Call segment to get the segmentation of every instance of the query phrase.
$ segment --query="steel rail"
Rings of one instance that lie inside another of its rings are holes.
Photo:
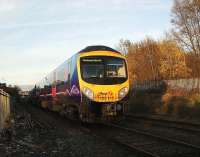
[[[119,140],[115,138],[109,137],[104,136],[103,138],[110,142],[112,142],[122,146],[129,149],[130,150],[131,150],[136,153],[136,152],[141,154],[142,156],[147,157],[160,157],[159,155],[155,154],[152,153],[136,146],[137,145],[129,144],[128,144]],[[87,133],[95,137],[102,138],[102,137],[103,136],[99,135],[90,129],[85,127],[82,127],[81,129],[82,131]]]
[[[123,130],[134,133],[150,137],[159,139],[160,140],[174,144],[176,144],[192,148],[197,150],[200,151],[200,146],[195,145],[188,143],[182,141],[169,138],[164,137],[157,135],[152,134],[145,131],[143,131],[136,129],[122,127],[117,125],[108,123],[104,123],[105,126],[117,128]]]
[[[125,116],[128,117],[138,118],[138,119],[140,118],[144,119],[155,120],[156,121],[157,120],[165,122],[173,123],[177,124],[186,125],[200,127],[200,123],[191,122],[179,120],[172,120],[160,118],[153,117],[155,118],[151,117],[149,117],[141,115],[126,114]]]
[[[140,116],[136,115],[138,116],[132,115],[126,115],[126,119],[131,121],[138,120],[154,121],[158,123],[161,122],[159,123],[164,123],[162,124],[158,124],[161,125],[164,127],[184,130],[186,131],[200,133],[200,129],[196,129],[190,128],[189,127],[189,126],[196,127],[200,127],[200,124],[196,123],[191,123],[187,122],[179,121],[164,119],[149,117],[144,116]],[[166,125],[168,126],[164,125],[167,123],[169,124],[182,125],[186,125],[184,126],[172,126]],[[186,127],[187,125],[188,127]]]

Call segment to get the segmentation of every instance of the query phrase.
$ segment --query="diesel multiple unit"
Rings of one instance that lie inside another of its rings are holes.
[[[36,85],[36,94],[40,101],[40,103],[43,108],[47,108],[51,110],[60,112],[62,114],[70,116],[75,116],[79,117],[82,121],[87,122],[92,122],[110,120],[114,120],[122,117],[124,113],[128,111],[128,105],[129,81],[126,58],[122,54],[115,50],[111,48],[104,46],[89,46],[77,53],[54,70],[41,81]]]

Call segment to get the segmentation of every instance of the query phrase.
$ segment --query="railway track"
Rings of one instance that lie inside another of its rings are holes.
[[[81,131],[86,133],[90,135],[90,136],[94,136],[103,141],[108,141],[105,143],[114,143],[119,146],[129,150],[133,152],[133,154],[138,154],[135,156],[150,157],[167,157],[172,156],[191,157],[189,156],[195,157],[200,155],[200,148],[198,145],[194,145],[189,143],[168,138],[152,134],[148,132],[124,127],[114,124],[91,125],[87,126],[82,126],[79,122],[75,122],[77,126],[75,127],[79,127]],[[42,120],[39,115],[34,115],[30,117],[38,126],[39,127],[49,129],[55,126],[55,125],[48,121],[48,117],[43,116]],[[63,121],[58,125],[63,125],[66,121],[66,119],[62,118],[57,118],[60,120],[56,120],[55,118],[60,116],[55,115],[53,119],[56,121]],[[50,115],[54,115],[53,113],[48,114]],[[36,112],[34,111],[29,111],[32,112]]]
[[[39,117],[32,113],[30,109],[29,108],[29,112],[27,114],[24,110],[24,114],[23,112],[22,117],[24,120],[24,129],[31,129],[35,127],[42,129],[54,129],[53,125],[49,123],[49,122],[44,119],[39,118]]]
[[[44,129],[54,129],[54,127],[50,124],[44,121],[42,121],[38,119],[34,119],[33,121],[35,122],[38,127],[39,125],[39,128]]]
[[[116,143],[134,151],[137,151],[142,156],[159,157],[161,157],[174,156],[172,155],[185,157],[188,156],[199,156],[200,154],[200,148],[199,146],[190,144],[185,142],[172,139],[163,137],[146,132],[140,130],[127,128],[114,124],[103,124],[103,126],[99,126],[94,128],[89,126],[89,130],[91,134],[94,134],[98,136],[102,136],[103,138]],[[103,127],[104,129],[101,128]]]
[[[86,128],[82,126],[80,128],[81,131],[88,133],[91,135],[102,139],[108,141],[108,143],[112,142],[117,144],[118,145],[127,148],[125,149],[131,150],[134,154],[136,153],[139,155],[137,156],[150,157],[161,157],[170,156],[171,154],[170,152],[170,155],[161,154],[160,156],[161,149],[158,151],[151,150],[151,148],[148,149],[147,147],[150,146],[150,148],[153,144],[154,149],[161,145],[159,141],[158,140],[163,140],[166,147],[168,147],[167,144],[170,143],[175,143],[179,145],[185,146],[185,148],[180,148],[180,150],[188,149],[188,146],[193,152],[195,151],[199,151],[200,153],[200,147],[181,142],[173,141],[175,140],[172,141],[168,139],[164,139],[160,137],[152,135],[138,131],[126,128],[123,128],[119,126],[111,124],[104,124],[103,126],[107,128],[105,129],[107,130],[103,131],[103,135],[100,134],[95,131],[97,130],[90,127],[88,127]],[[122,132],[118,130],[120,130],[124,131],[129,132],[132,134],[137,134],[144,135],[146,136],[148,140],[144,139],[145,140],[141,142],[141,141],[137,143],[138,142],[134,140],[138,138],[132,138],[131,135],[124,138],[125,137],[121,135],[116,138],[117,137],[110,136],[110,132],[108,135],[107,129],[110,128],[112,129],[111,134],[113,134],[113,130],[115,130],[117,129],[120,135]],[[49,129],[53,127],[50,124],[37,119],[34,119],[34,122],[40,127],[44,129]],[[159,139],[155,141],[153,139],[149,141],[149,137],[154,137],[152,138]],[[126,141],[126,138],[130,138],[132,139],[131,143],[130,141]],[[195,157],[196,153],[195,154],[191,154]],[[163,142],[161,142],[162,144],[162,149],[163,147]],[[178,149],[176,147],[172,149]],[[173,155],[175,154],[176,156],[176,153],[173,153]],[[107,134],[106,136],[104,135]]]
[[[108,144],[112,142],[129,150],[130,151],[132,151],[134,155],[136,152],[136,154],[141,155],[145,157],[160,157],[158,156],[157,156],[149,152],[142,149],[138,148],[134,146],[121,141],[121,140],[116,139],[111,137],[104,137],[103,140],[106,140]],[[33,122],[36,123],[37,126],[43,129],[49,129],[53,127],[52,124],[50,124],[43,119],[43,120],[38,117],[38,116],[33,114],[32,116],[31,114],[31,119],[33,119]],[[73,121],[78,125],[79,125],[80,130],[85,133],[89,134],[90,136],[94,136],[93,137],[102,139],[102,138],[102,136],[101,136],[95,132],[90,128],[90,125],[89,127],[84,124],[80,125],[81,124],[77,121]],[[71,118],[70,121],[72,121]]]
[[[80,130],[91,135],[102,139],[107,141],[108,143],[112,142],[133,152],[133,154],[136,153],[140,156],[149,157],[165,157],[169,156],[176,155],[184,157],[193,155],[191,156],[194,156],[192,157],[199,156],[200,152],[200,148],[199,146],[188,143],[185,142],[163,137],[146,132],[140,130],[127,128],[114,124],[105,124],[101,125],[90,125],[86,127],[84,126],[80,126]],[[48,128],[52,127],[52,125],[40,119],[38,121],[37,117],[33,117],[38,125],[42,128]]]
[[[76,124],[82,132],[86,133],[91,136],[95,137],[97,139],[101,139],[102,141],[106,141],[106,143],[111,144],[109,143],[114,143],[119,146],[129,150],[129,151],[133,153],[133,155],[134,157],[136,153],[137,155],[135,156],[152,157],[160,157],[156,155],[142,149],[134,146],[122,141],[122,140],[107,136],[104,136],[102,139],[102,136],[97,133],[93,128],[93,125],[88,125],[90,126],[83,124],[85,125],[79,125],[81,124],[77,121],[75,121]],[[36,123],[38,127],[43,128],[49,129],[53,124],[49,124],[47,121],[47,117],[42,116],[43,117],[41,120],[41,116],[37,115],[33,114],[31,114],[31,119],[33,119],[34,123]],[[30,113],[34,113],[36,111],[34,111],[35,109],[34,108],[30,109],[30,108],[28,109]],[[54,113],[48,113],[47,111],[46,113],[52,116],[52,114],[54,115]],[[68,119],[62,118],[63,120],[63,122],[67,120],[68,122]],[[55,117],[57,117],[56,114]]]
[[[163,116],[157,116],[149,117],[151,116],[138,115],[128,114],[124,117],[126,117],[126,120],[133,121],[153,122],[153,124],[164,127],[169,128],[175,129],[182,130],[189,132],[196,133],[200,134],[200,123],[197,123],[185,121],[179,120],[175,120],[163,118]]]
[[[116,143],[116,144],[126,148],[134,152],[134,153],[137,152],[139,156],[146,157],[159,157],[159,156],[143,149],[138,147],[134,145],[132,145],[122,141],[122,140],[117,139],[112,137],[104,136],[103,137],[90,128],[90,129],[87,127],[82,127],[81,130],[85,132],[90,134],[91,135],[95,137],[102,138],[105,140],[106,140],[110,143],[111,142]]]
[[[51,128],[55,126],[55,122],[51,123],[47,122],[48,120],[48,116],[53,116],[55,121],[58,121],[57,125],[62,125],[62,127],[67,130],[69,128],[65,126],[63,126],[64,123],[68,122],[73,123],[74,127],[78,128],[80,131],[88,135],[88,136],[92,136],[96,139],[103,141],[106,145],[110,145],[114,144],[115,145],[119,148],[122,147],[133,155],[130,156],[139,156],[142,154],[143,157],[155,157],[154,155],[139,149],[126,143],[116,139],[110,137],[104,138],[101,136],[97,134],[93,131],[89,127],[77,120],[76,121],[74,120],[64,118],[54,113],[50,112],[47,111],[45,115],[40,116],[38,115],[34,115],[34,114],[31,116],[33,120],[38,126],[38,127],[47,129]],[[33,111],[32,109],[29,109],[30,112],[35,112],[33,107]],[[42,120],[41,118],[42,116]],[[58,127],[57,129],[59,129]]]

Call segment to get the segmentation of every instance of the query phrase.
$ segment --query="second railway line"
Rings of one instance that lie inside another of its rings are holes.
[[[182,120],[176,120],[167,118],[169,117],[165,117],[158,115],[148,116],[142,115],[126,114],[125,116],[127,121],[130,121],[138,123],[148,123],[157,126],[168,128],[179,130],[180,130],[193,133],[200,134],[200,123],[195,122],[191,122]]]
[[[195,145],[181,141],[176,140],[164,137],[163,137],[139,130],[122,127],[118,125],[112,124],[103,124],[103,126],[93,126],[89,127],[90,131],[96,134],[105,138],[113,141],[125,146],[129,148],[139,152],[145,156],[160,157],[174,156],[175,155],[188,157],[192,155],[193,156],[199,156],[200,152],[200,147],[197,145]]]

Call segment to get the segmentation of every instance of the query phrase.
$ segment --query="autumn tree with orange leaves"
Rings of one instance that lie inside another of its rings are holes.
[[[175,41],[167,39],[160,41],[156,41],[152,39],[148,38],[144,40],[136,43],[132,43],[128,40],[124,40],[126,43],[124,43],[124,47],[121,39],[120,44],[120,51],[126,51],[126,54],[129,66],[129,74],[131,82],[135,80],[139,81],[150,80],[176,79],[189,77],[191,72],[191,69],[187,67],[186,63],[185,54],[184,52],[178,45]],[[127,41],[130,45],[127,47]]]
[[[173,79],[188,78],[190,75],[191,77],[191,70],[186,64],[186,53],[184,53],[183,49],[180,48],[175,41],[171,40],[167,40],[165,39],[159,43],[160,51],[161,55],[160,60],[160,73],[163,79]]]

